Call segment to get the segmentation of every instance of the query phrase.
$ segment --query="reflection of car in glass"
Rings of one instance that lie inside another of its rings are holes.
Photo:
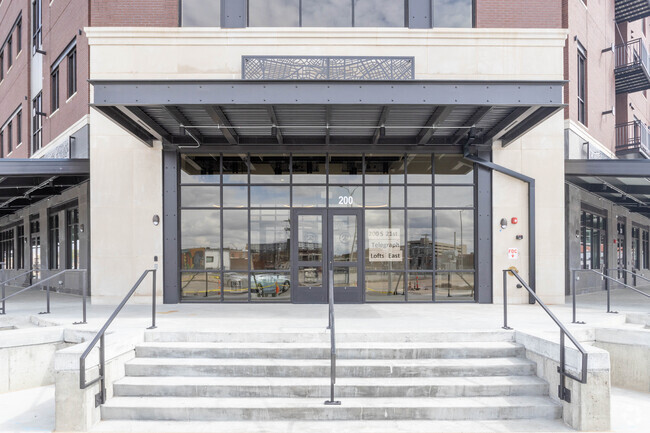
[[[259,274],[253,276],[255,290],[258,297],[264,297],[269,296],[275,297],[290,290],[290,282],[287,275],[279,274]]]

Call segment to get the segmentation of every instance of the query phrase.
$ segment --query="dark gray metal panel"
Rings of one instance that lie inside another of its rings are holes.
[[[413,29],[420,28],[432,28],[431,0],[408,0],[407,4],[408,12],[408,27]]]
[[[560,107],[563,103],[563,82],[479,82],[457,81],[311,81],[241,81],[198,81],[188,82],[154,81],[141,82],[127,81],[93,81],[96,107],[120,105],[171,105],[286,104],[340,104],[363,105],[371,104],[390,105],[485,105],[492,106],[507,105]]]
[[[247,10],[248,0],[221,0],[221,28],[243,28],[247,27],[247,17],[248,15]]]
[[[492,243],[492,173],[488,168],[477,165],[477,235],[477,271],[476,269],[478,300],[479,303],[493,303],[492,282],[493,278]],[[481,151],[478,156],[491,161],[491,151]]]
[[[623,160],[565,160],[565,176],[605,176],[628,177],[649,177],[650,173],[650,160],[634,160],[627,159]]]
[[[163,302],[166,304],[180,303],[179,276],[179,237],[178,194],[178,154],[174,151],[163,151],[163,165],[162,169],[163,179],[163,285],[164,289],[163,296]]]
[[[39,176],[62,175],[90,175],[89,159],[0,159],[0,176]]]

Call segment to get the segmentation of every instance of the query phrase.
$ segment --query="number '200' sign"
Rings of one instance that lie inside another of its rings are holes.
[[[354,204],[354,200],[352,196],[340,196],[338,197],[339,201],[338,204],[341,205],[352,205]]]

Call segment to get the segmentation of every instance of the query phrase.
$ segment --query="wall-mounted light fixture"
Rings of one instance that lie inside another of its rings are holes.
[[[158,226],[160,223],[160,218],[157,214],[153,216],[152,221],[152,222],[154,226]]]
[[[508,223],[507,219],[506,218],[502,218],[500,222],[501,229],[505,229],[507,227]]]
[[[83,233],[85,229],[85,228],[84,224],[80,224],[79,229],[81,233]]]

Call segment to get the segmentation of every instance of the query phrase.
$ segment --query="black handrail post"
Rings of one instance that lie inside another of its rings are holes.
[[[607,300],[607,313],[612,313],[611,309],[610,294],[611,290],[609,289],[611,288],[609,279],[607,278],[606,277],[606,282]]]
[[[507,296],[507,284],[508,270],[504,270],[503,273],[503,307],[504,311],[503,312],[504,324],[502,328],[506,330],[510,330],[513,329],[508,326],[507,313],[507,303],[508,305]]]
[[[558,371],[560,374],[560,383],[558,387],[558,395],[559,399],[571,403],[571,398],[570,391],[566,387],[566,364],[565,355],[565,335],[564,330],[560,329],[560,366],[558,367]]]
[[[101,378],[100,383],[99,404],[104,404],[106,401],[106,396],[105,373],[105,336],[103,333],[100,338],[99,353],[99,377]],[[96,400],[96,402],[96,408],[98,405]]]
[[[336,356],[335,333],[334,306],[334,299],[333,266],[330,262],[328,291],[329,293],[329,317],[330,325],[331,347],[330,356],[331,354],[330,377],[330,400],[325,400],[324,405],[341,405],[341,401],[335,401],[334,396],[334,387],[336,380]]]
[[[152,280],[153,278],[152,285],[152,326],[146,329],[156,329],[156,292],[157,284],[156,280],[158,264],[158,257],[154,255],[154,268],[152,271]]]
[[[82,272],[82,322],[73,322],[73,325],[82,324],[87,324],[87,291],[88,285],[87,274],[87,270],[84,269]]]

